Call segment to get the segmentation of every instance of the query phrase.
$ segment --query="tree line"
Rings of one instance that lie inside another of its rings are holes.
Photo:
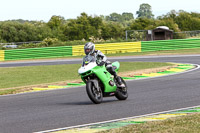
[[[200,13],[196,12],[187,12],[183,10],[177,11],[173,10],[161,16],[154,18],[150,4],[141,4],[139,10],[136,12],[137,16],[135,19],[133,13],[129,13],[125,12],[121,14],[116,13],[112,13],[107,16],[99,15],[101,16],[92,16],[85,13],[81,13],[76,19],[70,19],[66,20],[63,16],[52,16],[48,22],[38,21],[13,20],[7,21],[0,21],[0,43],[7,42],[18,42],[37,41],[41,41],[47,38],[55,38],[60,41],[89,40],[92,38],[105,40],[116,39],[125,39],[125,30],[148,30],[153,29],[159,26],[166,26],[175,32],[187,31],[200,30]]]

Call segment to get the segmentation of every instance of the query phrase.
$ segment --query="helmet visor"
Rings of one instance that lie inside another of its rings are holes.
[[[85,49],[85,54],[88,55],[91,51],[91,49]]]

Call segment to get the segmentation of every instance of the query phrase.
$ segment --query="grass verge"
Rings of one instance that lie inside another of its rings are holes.
[[[170,118],[166,120],[160,121],[147,122],[143,124],[140,124],[130,125],[122,128],[109,130],[107,131],[99,132],[102,133],[199,133],[200,131],[200,114],[198,113],[194,114],[191,114],[184,116],[174,118]]]
[[[37,66],[17,67],[4,68],[0,68],[0,75],[2,75],[0,78],[0,94],[10,94],[20,89],[14,89],[11,87],[16,87],[33,85],[40,84],[50,83],[62,81],[71,80],[75,80],[80,79],[80,77],[77,72],[77,71],[80,66],[80,64],[70,64],[66,65],[55,65]],[[121,62],[120,71],[121,72],[134,71],[146,69],[163,67],[166,66],[170,66],[174,65],[169,63],[151,62]]]

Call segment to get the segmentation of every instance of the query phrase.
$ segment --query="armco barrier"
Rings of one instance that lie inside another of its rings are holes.
[[[21,49],[9,50],[5,50],[5,55],[4,59],[7,60],[14,60],[27,59],[44,58],[59,57],[72,56],[72,47],[70,46],[64,46],[62,47],[53,47],[41,48],[37,48]]]
[[[168,40],[152,41],[145,41],[141,42],[142,46],[142,52],[151,51],[169,50],[182,49],[199,48],[200,48],[200,39],[176,39],[174,40]]]
[[[101,51],[105,54],[110,54],[121,53],[136,52],[141,52],[141,42],[125,42],[121,43],[111,43],[101,44],[97,44],[95,45],[95,49],[97,49]],[[84,51],[84,45],[80,45],[76,46],[73,46],[72,49],[73,56],[80,56],[85,54]]]

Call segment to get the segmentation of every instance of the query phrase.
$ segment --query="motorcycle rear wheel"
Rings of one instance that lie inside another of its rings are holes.
[[[120,76],[121,80],[125,86],[124,88],[117,88],[117,90],[115,96],[118,100],[126,100],[128,98],[127,85],[125,81],[124,81]]]
[[[86,89],[88,96],[92,102],[96,104],[100,104],[102,102],[103,96],[101,89],[100,88],[98,92],[97,88],[95,88],[94,83],[90,81],[88,81],[86,85]]]

